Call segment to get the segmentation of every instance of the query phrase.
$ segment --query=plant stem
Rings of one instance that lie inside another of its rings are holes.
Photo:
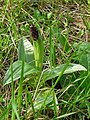
[[[36,67],[38,70],[42,70],[43,64],[43,60],[44,52],[44,48],[42,39],[38,39],[37,41],[33,41],[34,51],[35,63]]]
[[[12,106],[14,101],[15,101],[14,96],[14,87],[13,74],[13,66],[11,61],[11,75],[12,85],[11,83],[12,87]],[[15,118],[15,114],[13,109],[13,105],[12,108],[12,120],[16,119]]]
[[[20,84],[19,83],[20,87],[19,85],[18,98],[18,104],[19,114],[20,112],[21,105],[22,99],[22,93],[23,81],[24,68],[24,61],[22,61],[22,69],[21,73]]]

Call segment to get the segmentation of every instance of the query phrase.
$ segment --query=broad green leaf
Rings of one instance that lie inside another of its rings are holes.
[[[79,75],[82,77],[88,75],[90,71],[90,42],[78,42],[80,43],[76,43],[75,42],[74,47],[76,50],[76,57],[80,64],[84,66],[87,70],[87,72],[84,72],[86,73]],[[90,74],[86,80],[85,81],[83,85],[82,83],[81,89],[85,89],[86,94],[89,90],[90,86],[89,82],[90,80]]]
[[[89,72],[90,70],[90,43],[88,42],[83,42],[83,43],[79,45],[79,53],[80,51],[79,56],[79,60],[80,64],[81,64],[86,67]]]
[[[77,49],[77,53],[76,53],[78,57],[79,63],[85,67],[86,67],[89,72],[90,70],[90,42],[81,42],[83,43],[75,44],[74,43],[74,47]]]
[[[12,70],[13,74],[13,79],[14,81],[19,79],[21,75],[22,63],[22,61],[17,61],[15,62],[14,62],[12,66],[13,66],[13,72]],[[24,75],[22,76],[26,77],[26,76],[31,74],[39,72],[36,70],[36,69],[29,65],[30,64],[25,63],[24,66]],[[11,66],[10,66],[5,75],[4,81],[4,85],[11,83]]]
[[[81,64],[86,67],[89,72],[90,70],[90,53],[88,54],[89,53],[85,54],[82,54],[79,59],[80,64]]]
[[[22,61],[23,60],[33,66],[34,66],[34,60],[35,62],[34,57],[34,49],[32,45],[29,41],[29,40],[24,37],[20,40],[18,47],[18,59]]]
[[[49,108],[50,109],[54,110],[54,103],[53,99],[54,98],[52,97],[55,97],[55,101],[57,106],[57,110],[59,110],[58,105],[58,101],[55,93],[54,95],[56,96],[54,96],[53,95],[53,92],[50,93],[50,90],[45,90],[47,91],[43,91],[39,93],[40,94],[36,96],[38,96],[34,102],[33,104],[34,106],[35,112],[36,112],[41,109],[42,109],[46,106]],[[45,104],[44,103],[45,100],[47,95],[50,94],[49,96],[48,96],[46,101]],[[31,107],[30,110],[28,111],[31,111]],[[44,105],[45,105],[44,107],[43,105]]]
[[[67,64],[62,64],[62,65],[55,67],[51,69],[49,69],[45,71],[44,72],[42,78],[44,80],[48,80],[56,77],[59,76],[60,73],[65,66]],[[79,64],[76,64],[70,63],[64,72],[64,74],[67,74],[72,73],[78,71],[87,71],[86,68]]]

